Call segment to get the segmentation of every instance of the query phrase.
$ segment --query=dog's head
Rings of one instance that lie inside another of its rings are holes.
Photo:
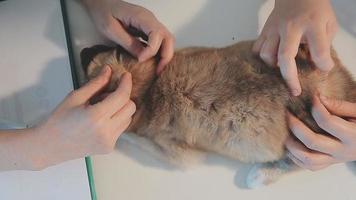
[[[112,70],[112,75],[109,83],[104,92],[111,92],[116,89],[120,79],[122,75],[126,72],[130,72],[132,76],[133,87],[132,91],[131,96],[134,99],[141,95],[145,92],[147,88],[154,79],[156,77],[155,72],[157,66],[157,62],[156,57],[143,62],[139,62],[125,50],[121,46],[114,47],[110,47],[102,45],[97,45],[92,47],[83,49],[80,54],[81,58],[81,62],[87,78],[89,80],[95,78],[100,72],[105,65],[109,66]]]

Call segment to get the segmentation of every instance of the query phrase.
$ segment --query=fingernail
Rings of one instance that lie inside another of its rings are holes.
[[[299,89],[292,89],[292,94],[295,96],[299,96],[301,92]]]
[[[162,66],[159,64],[156,71],[156,74],[159,76],[163,70]]]
[[[126,71],[127,72],[125,72],[122,74],[120,79],[121,79],[126,76],[130,77],[131,79],[131,73],[130,73]]]
[[[126,76],[130,76],[131,78],[132,74],[129,72],[125,72]]]
[[[110,67],[106,65],[105,65],[102,70],[101,73],[102,74],[106,74],[110,69],[109,70]]]
[[[140,53],[137,58],[138,60],[138,62],[145,62],[143,61],[147,60],[147,56],[146,53],[147,55],[146,51],[144,51]]]

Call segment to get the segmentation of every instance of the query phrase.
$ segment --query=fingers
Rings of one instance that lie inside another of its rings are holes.
[[[134,114],[136,110],[136,106],[134,102],[130,100],[122,107],[122,108],[111,117],[114,121],[123,121],[127,118],[130,118]]]
[[[314,97],[314,105],[312,109],[312,115],[318,126],[330,134],[334,136],[342,141],[346,141],[349,140],[349,136],[353,134],[353,132],[355,129],[354,124],[334,115],[331,115],[329,112],[320,101],[318,98]]]
[[[275,66],[277,63],[277,55],[279,43],[279,37],[277,36],[272,36],[266,40],[263,44],[261,49],[260,50],[260,56],[267,64],[271,66]]]
[[[145,61],[150,58],[154,56],[160,51],[161,58],[156,72],[161,72],[166,64],[171,60],[173,56],[174,46],[174,39],[173,35],[169,32],[165,26],[159,22],[152,12],[142,7],[131,4],[125,2],[121,2],[122,5],[113,13],[114,17],[127,27],[133,27],[147,36],[147,46],[143,48],[137,54],[133,54],[138,58],[139,61]]]
[[[337,151],[337,149],[341,146],[340,142],[333,139],[324,135],[319,134],[312,131],[302,122],[291,114],[289,113],[288,112],[288,117],[289,125],[290,129],[297,138],[309,149],[328,154],[332,154]]]
[[[299,168],[308,169],[312,171],[316,171],[327,167],[328,165],[329,167],[329,164],[313,165],[307,165],[305,164],[297,158],[292,154],[289,151],[287,155],[297,166],[301,167]]]
[[[160,73],[163,69],[165,65],[169,63],[173,56],[174,52],[174,37],[161,25],[159,27],[148,33],[148,39],[146,48],[142,44],[138,39],[128,33],[124,27],[117,21],[110,26],[106,32],[107,37],[113,41],[123,46],[127,50],[141,62],[151,58],[156,55],[161,48],[161,56],[159,64],[157,69],[157,73]]]
[[[338,26],[337,20],[336,19],[334,20],[329,20],[326,25],[326,32],[328,37],[331,42],[332,40],[335,36],[337,32],[339,27]]]
[[[95,104],[99,102],[104,100],[106,97],[110,95],[111,94],[107,92],[103,92],[105,93],[102,93],[97,96],[92,97],[90,100],[90,104]]]
[[[263,45],[266,40],[265,36],[261,33],[261,34],[257,40],[255,42],[253,46],[252,50],[255,54],[259,54],[261,50]]]
[[[102,101],[94,105],[93,105],[91,109],[95,112],[97,112],[102,113],[111,117],[112,116],[119,110],[129,101],[131,93],[132,87],[132,81],[131,74],[127,73],[126,73],[122,75],[120,82],[117,89],[108,96]]]
[[[293,156],[290,156],[291,159],[296,162],[296,164],[303,168],[309,169],[312,170],[317,170],[323,167],[331,164],[334,163],[333,159],[331,156],[317,152],[312,151],[308,149],[299,142],[295,140],[291,137],[289,137],[286,141],[286,147],[288,150]]]
[[[144,49],[144,47],[140,41],[135,37],[129,34],[120,22],[118,22],[115,18],[109,20],[111,21],[104,30],[104,34],[111,40],[125,48],[129,53],[136,57],[138,57]]]
[[[295,58],[298,52],[300,41],[302,36],[300,32],[296,31],[292,33],[289,30],[288,33],[285,33],[281,34],[281,36],[278,51],[278,63],[277,63],[280,68],[282,76],[286,82],[286,83],[290,89],[292,94],[295,96],[297,96],[301,94],[301,88],[300,83],[298,77],[298,73]]]
[[[148,34],[148,38],[147,45],[144,49],[140,54],[138,58],[139,60],[140,61],[144,61],[156,55],[162,43],[163,38],[163,34],[157,31],[153,31]]]
[[[161,56],[160,61],[157,68],[156,72],[158,75],[162,72],[164,68],[170,61],[173,57],[174,54],[174,50],[175,40],[173,36],[168,36],[170,37],[165,38],[162,43],[161,52]]]
[[[174,38],[168,31],[164,30],[162,31],[152,31],[148,36],[148,41],[147,45],[142,52],[138,57],[139,61],[144,61],[156,55],[160,49],[160,61],[156,70],[157,74],[161,74],[160,73],[169,62],[172,58],[174,53]]]
[[[86,102],[103,88],[106,86],[110,79],[111,73],[111,69],[109,66],[105,66],[102,70],[99,75],[77,90],[72,93],[72,102],[70,103],[77,105],[86,103]]]
[[[356,104],[354,103],[349,102],[335,99],[331,99],[324,96],[320,96],[320,99],[323,104],[327,109],[330,112],[335,115],[342,117],[356,117]]]
[[[278,65],[280,68],[281,74],[290,90],[293,95],[296,96],[300,95],[301,89],[300,83],[298,77],[298,73],[295,58],[298,52],[300,42],[302,35],[299,31],[294,31],[293,34],[289,33],[277,33],[271,34],[268,38],[262,33],[253,46],[252,51],[255,53],[259,53],[261,59],[269,65],[272,66]]]
[[[122,123],[120,123],[120,124],[117,128],[115,132],[114,137],[115,138],[113,138],[116,142],[117,140],[121,134],[125,132],[125,131],[129,126],[132,121],[132,118],[128,118],[128,119],[125,120],[127,121],[122,121]]]
[[[311,57],[316,66],[323,71],[327,72],[331,70],[334,65],[334,63],[331,57],[330,48],[331,50],[331,42],[325,28],[324,27],[320,27],[318,28],[314,28],[309,32],[308,32],[306,36],[307,42],[309,46]]]
[[[111,122],[113,127],[115,127],[114,137],[115,141],[128,127],[132,120],[132,117],[136,110],[136,106],[134,102],[130,100],[117,112],[111,117]]]
[[[160,73],[173,57],[174,51],[174,47],[175,41],[173,36],[164,28],[160,27],[155,30],[151,31],[148,35],[147,47],[143,47],[141,43],[137,39],[125,32],[125,34],[119,37],[126,36],[122,40],[123,42],[127,41],[127,45],[123,47],[128,49],[133,55],[137,57],[140,62],[145,61],[151,58],[157,54],[160,49],[160,61],[157,68],[157,74],[161,74]],[[135,44],[138,42],[140,44]],[[118,41],[121,45],[120,41]]]

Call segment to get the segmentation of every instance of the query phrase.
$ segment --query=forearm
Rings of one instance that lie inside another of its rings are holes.
[[[35,170],[40,168],[40,162],[36,161],[35,156],[36,148],[40,148],[40,146],[36,144],[33,138],[34,129],[32,127],[27,129],[9,130],[0,130],[0,171],[19,170]]]

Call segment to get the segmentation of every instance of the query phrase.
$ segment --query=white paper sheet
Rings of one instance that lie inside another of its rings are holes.
[[[68,55],[67,50],[61,11],[59,1],[37,0],[28,1],[22,0],[11,0],[0,3],[0,123],[2,128],[20,127],[36,123],[49,113],[64,98],[67,93],[73,89]],[[91,199],[85,163],[85,159],[78,159],[37,172],[21,171],[0,172],[0,200],[7,200],[28,199],[45,200],[66,199],[87,200]]]

